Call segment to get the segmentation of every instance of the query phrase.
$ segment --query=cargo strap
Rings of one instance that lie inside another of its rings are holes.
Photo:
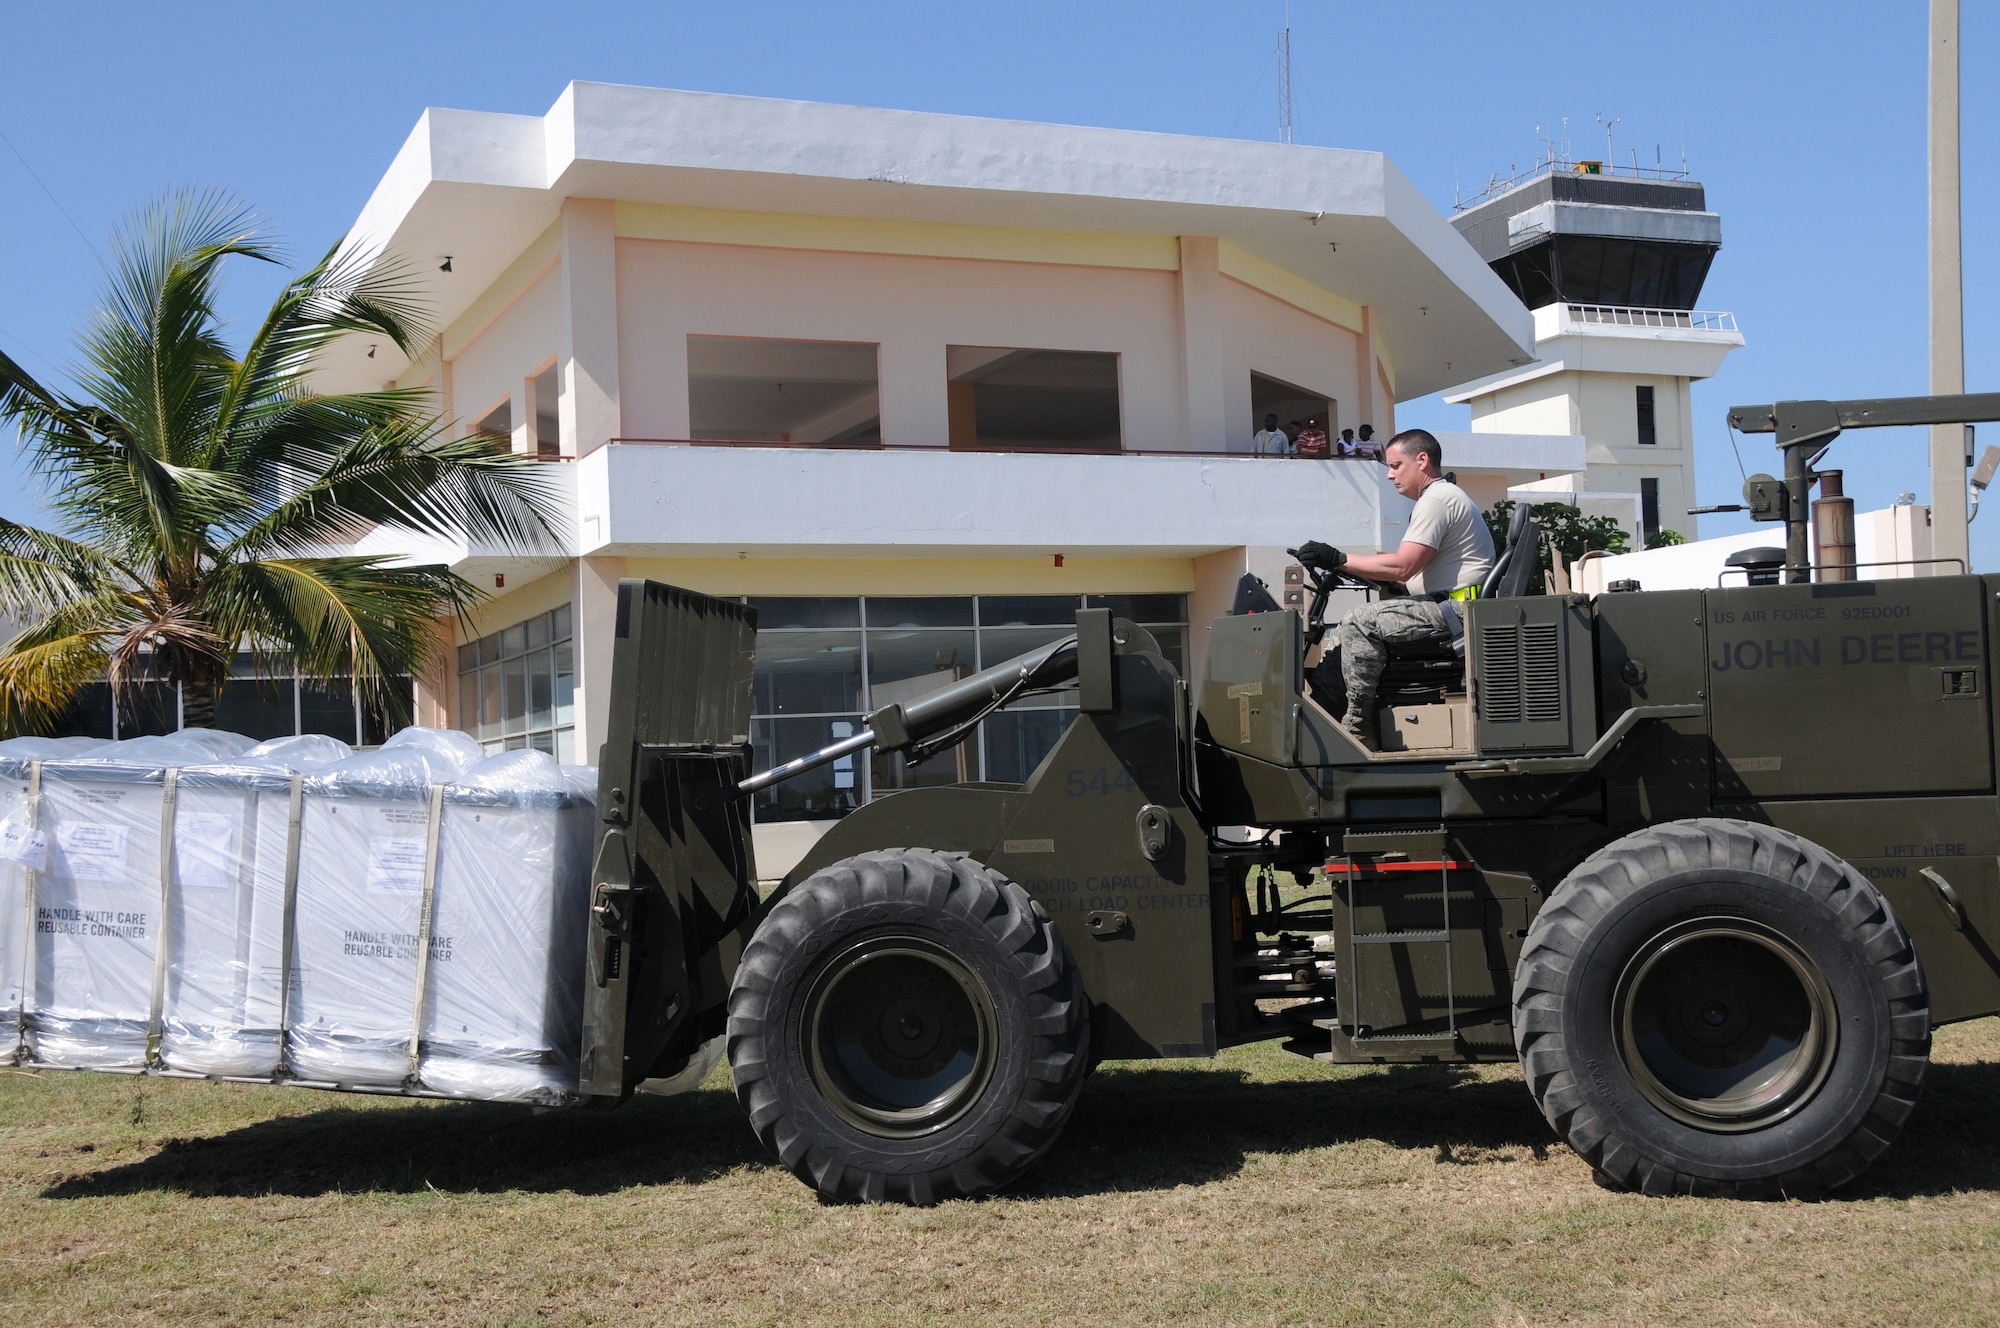
[[[417,943],[415,989],[405,1082],[413,1088],[418,1083],[430,953],[430,945],[434,919],[441,819],[445,787],[440,784],[432,787],[427,825],[426,852]]]
[[[291,1024],[297,893],[302,821],[303,774],[294,773],[290,781],[286,853],[283,884],[279,971],[279,1051],[278,1074],[289,1073],[289,1035]]]
[[[21,983],[16,1046],[13,1055],[17,1063],[30,1059],[28,1042],[30,1015],[38,982],[36,897],[38,872],[35,868],[24,864],[23,968]],[[42,761],[30,761],[26,801],[27,829],[31,834],[37,829],[41,787]]]
[[[166,769],[163,789],[160,831],[160,906],[154,930],[155,948],[148,1021],[146,1062],[150,1066],[159,1066],[163,1036],[163,1011],[168,954],[167,923],[175,871],[175,821],[179,767]]]

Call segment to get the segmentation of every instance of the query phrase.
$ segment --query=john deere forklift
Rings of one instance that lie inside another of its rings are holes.
[[[1309,571],[1313,601],[1302,615],[1247,587],[1236,612],[1207,626],[1206,673],[1193,693],[1144,630],[1098,609],[1081,612],[1069,638],[867,718],[864,730],[805,759],[753,774],[748,738],[754,610],[669,587],[629,580],[619,590],[612,727],[602,760],[581,1091],[608,1106],[646,1079],[694,1073],[723,1045],[752,1128],[786,1166],[829,1198],[928,1203],[1002,1187],[1048,1151],[1100,1060],[1202,1056],[1261,1039],[1328,1063],[1518,1061],[1550,1125],[1610,1184],[1656,1193],[1805,1196],[1848,1182],[1888,1147],[1917,1103],[1934,1024],[2000,1012],[2000,798],[1996,798],[1993,644],[2000,631],[2000,581],[1953,566],[1860,567],[1807,553],[1812,464],[1844,427],[2000,418],[1995,396],[1742,407],[1737,428],[1777,433],[1787,473],[1745,485],[1752,516],[1787,524],[1786,550],[1710,589],[1533,595],[1534,532],[1520,521],[1461,638],[1392,662],[1376,746],[1349,737],[1317,682],[1335,576]],[[879,798],[844,818],[767,898],[759,898],[748,836],[749,793],[867,748],[923,760],[961,742],[994,710],[1052,689],[1070,690],[1080,715],[1027,781],[921,788]]]

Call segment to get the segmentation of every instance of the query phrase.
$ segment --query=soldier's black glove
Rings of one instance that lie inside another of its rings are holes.
[[[1303,566],[1327,572],[1338,570],[1347,561],[1347,557],[1341,550],[1317,540],[1305,542],[1297,549],[1298,560]]]

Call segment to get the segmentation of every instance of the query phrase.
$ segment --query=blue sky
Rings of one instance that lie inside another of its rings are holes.
[[[318,255],[345,230],[426,104],[541,114],[572,78],[1266,140],[1276,133],[1274,48],[1284,3],[1179,3],[845,4],[353,3],[11,6],[1,76],[0,227],[0,345],[32,371],[63,383],[74,331],[93,307],[105,241],[117,221],[165,190],[188,182],[231,189],[266,210],[299,259]],[[1918,3],[1359,4],[1293,0],[1296,141],[1384,151],[1443,210],[1494,172],[1534,160],[1537,128],[1567,118],[1579,155],[1598,155],[1597,115],[1615,116],[1619,159],[1687,159],[1723,220],[1724,244],[1700,303],[1736,312],[1749,344],[1694,393],[1702,502],[1733,502],[1741,479],[1722,420],[1728,405],[1785,398],[1896,395],[1927,390],[1925,239],[1925,5]],[[2000,201],[2000,82],[1981,75],[2000,61],[2000,5],[1974,0],[1963,7],[1967,387],[2000,391],[2000,257],[1992,221]],[[1923,436],[1915,432],[1849,434],[1832,453],[1863,510],[1930,489]],[[274,292],[275,274],[244,267],[232,274],[226,311],[246,322]],[[0,456],[0,516],[36,520],[37,501],[10,454]],[[1404,406],[1401,421],[1464,428],[1464,411],[1430,400]],[[2000,514],[1973,526],[1975,563],[2000,571]],[[1748,469],[1775,469],[1776,452],[1754,438],[1741,444]],[[1740,518],[1707,517],[1704,535],[1739,529]]]

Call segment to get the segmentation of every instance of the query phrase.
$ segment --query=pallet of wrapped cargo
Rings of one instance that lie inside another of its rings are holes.
[[[39,780],[38,762],[70,758],[103,744],[101,739],[25,737],[0,742],[0,1034],[9,1049],[23,1046],[23,1014],[31,987],[29,971],[34,953],[31,940],[36,929],[31,881],[47,867],[46,834],[36,826]]]
[[[232,760],[181,768],[176,792],[172,887],[165,899],[167,957],[164,973],[159,1064],[167,1070],[219,1077],[268,1078],[281,1067],[287,892],[295,847],[292,830],[304,774],[353,755],[346,743],[317,734],[264,742]]]
[[[419,963],[427,883],[432,884],[444,787],[484,757],[478,744],[462,733],[406,728],[378,749],[319,769],[305,779],[294,918],[294,984],[287,1035],[287,1066],[300,1081],[392,1091],[411,1086],[416,1068],[411,1052]]]
[[[153,1017],[156,961],[161,957],[162,845],[169,769],[241,754],[252,742],[238,735],[188,730],[173,735],[107,742],[68,759],[41,761],[34,827],[44,838],[46,867],[33,873],[32,970],[28,974],[26,1045],[35,1063],[80,1068],[137,1070],[147,1065]]]
[[[444,791],[418,1083],[423,1089],[456,1097],[561,1104],[576,1098],[594,782],[587,788],[565,773],[552,757],[535,750],[517,750],[482,761]]]

